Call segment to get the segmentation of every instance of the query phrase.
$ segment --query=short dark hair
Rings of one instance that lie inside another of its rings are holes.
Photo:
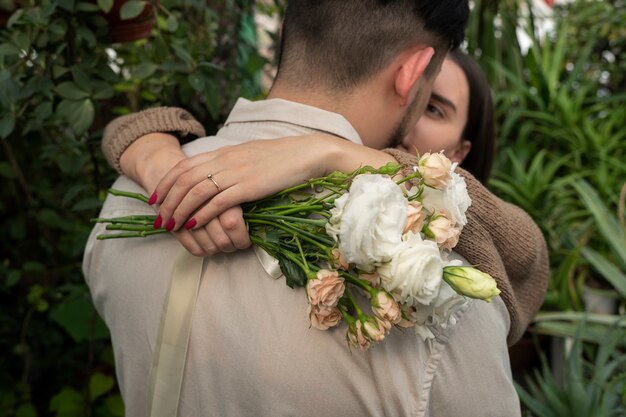
[[[459,66],[465,75],[469,86],[469,100],[467,121],[462,134],[462,139],[470,141],[472,145],[470,151],[461,164],[462,167],[471,173],[485,185],[490,176],[496,150],[494,111],[490,87],[484,72],[475,60],[460,50],[449,53],[449,58]]]
[[[441,61],[448,51],[457,47],[464,38],[464,30],[469,14],[468,0],[289,0],[283,24],[281,51],[277,80],[285,80],[302,88],[323,86],[333,90],[345,91],[362,83],[384,68],[404,49],[416,43],[434,47],[436,55],[435,62]],[[427,69],[427,75],[432,75],[436,66]]]

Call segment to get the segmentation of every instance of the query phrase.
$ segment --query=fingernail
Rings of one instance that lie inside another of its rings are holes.
[[[157,200],[157,196],[156,192],[154,193],[153,193],[149,199],[148,204],[149,205],[153,205]]]
[[[168,232],[174,229],[176,222],[174,218],[170,218],[167,223],[165,227],[166,231],[168,231]]]
[[[153,226],[154,229],[158,229],[161,228],[162,224],[162,219],[161,215],[158,215],[155,220]]]
[[[197,223],[197,221],[193,218],[192,218],[185,224],[185,228],[188,230],[192,229]]]

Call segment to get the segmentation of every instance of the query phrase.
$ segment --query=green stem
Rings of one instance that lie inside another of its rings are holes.
[[[309,237],[308,234],[316,238],[324,238],[321,236],[312,234],[303,230],[291,227],[286,224],[281,224],[274,222],[263,220],[249,219],[246,223],[253,224],[262,224],[274,227],[282,230],[292,235],[296,235],[301,234],[301,238],[328,253],[328,246],[323,245],[323,243]]]
[[[149,199],[148,197],[142,194],[138,193],[129,192],[111,188],[107,191],[114,196],[118,196],[131,198],[142,201],[145,203],[148,203]]]
[[[97,240],[102,240],[122,238],[132,238],[141,237],[141,238],[156,234],[168,233],[165,229],[159,229],[150,231],[145,231],[130,233],[108,234],[97,235]]]
[[[273,220],[281,220],[293,222],[300,223],[308,224],[320,227],[324,227],[327,222],[326,220],[318,220],[314,219],[304,218],[289,216],[285,216],[277,214],[264,214],[244,213],[243,215],[244,219],[248,219]]]
[[[371,294],[374,294],[376,290],[366,281],[356,277],[346,272],[341,271],[340,274],[347,281],[367,291]]]
[[[89,219],[93,223],[111,223],[126,224],[149,225],[153,224],[156,216],[150,215],[144,216],[131,216],[111,218],[95,218]]]
[[[110,224],[106,226],[106,230],[110,230],[133,231],[150,231],[159,230],[153,228],[152,225],[142,225],[122,224]]]
[[[346,288],[345,292],[343,293],[347,295],[348,299],[354,308],[357,313],[358,317],[360,318],[365,315],[364,314],[363,312],[354,298],[354,297],[350,291]]]

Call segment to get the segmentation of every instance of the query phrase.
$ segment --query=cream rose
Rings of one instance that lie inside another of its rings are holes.
[[[407,215],[407,201],[400,187],[387,176],[376,174],[364,174],[356,177],[347,193],[335,201],[335,208],[327,225],[327,232],[333,237],[337,236],[339,249],[349,263],[353,263],[360,269],[367,272],[372,272],[376,264],[388,261],[401,241],[402,231],[405,223],[398,219],[405,219]]]
[[[450,250],[454,248],[458,242],[460,233],[459,229],[455,227],[453,222],[448,217],[446,214],[442,213],[435,216],[429,223],[427,227],[427,235],[430,234],[439,247],[442,249]]]
[[[319,271],[318,270],[316,278],[308,280],[306,287],[309,304],[322,307],[335,307],[343,294],[345,289],[344,279],[340,277],[337,271],[323,269]]]
[[[425,153],[419,160],[417,169],[421,175],[425,184],[436,189],[441,189],[446,187],[451,177],[450,175],[451,169],[451,161],[441,152],[437,153]]]
[[[442,278],[442,272],[443,264],[439,250],[435,242],[422,239],[420,235],[409,232],[403,242],[397,246],[391,260],[378,267],[382,287],[390,293],[398,302],[409,305],[423,304],[427,305],[437,296]]]

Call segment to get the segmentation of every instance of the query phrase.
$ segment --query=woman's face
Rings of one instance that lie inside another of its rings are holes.
[[[442,150],[451,161],[461,163],[471,148],[471,141],[461,137],[468,118],[469,94],[469,87],[467,79],[462,69],[450,59],[446,58],[439,73],[434,82],[431,97],[423,115],[408,133],[399,148],[414,154],[416,150],[421,154],[428,152],[438,152]]]

